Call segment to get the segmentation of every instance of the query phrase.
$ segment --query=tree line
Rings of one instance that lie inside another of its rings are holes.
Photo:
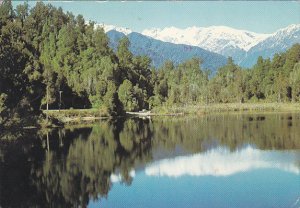
[[[32,115],[39,115],[42,109],[46,109],[48,104],[50,109],[65,108],[97,108],[106,109],[110,115],[120,115],[126,111],[135,111],[163,105],[176,105],[238,102],[281,102],[300,101],[300,44],[296,44],[284,53],[277,54],[271,59],[258,58],[256,65],[249,69],[243,69],[233,62],[232,58],[228,58],[227,64],[219,69],[215,74],[201,68],[201,59],[197,57],[175,66],[171,61],[166,61],[163,66],[157,69],[151,66],[151,60],[145,56],[135,56],[129,51],[130,42],[126,37],[120,40],[117,50],[113,51],[109,46],[109,40],[102,27],[97,27],[94,21],[87,22],[82,15],[75,16],[71,13],[42,2],[37,2],[35,6],[30,8],[28,3],[20,4],[13,8],[11,0],[4,0],[0,6],[0,123],[15,122]]]

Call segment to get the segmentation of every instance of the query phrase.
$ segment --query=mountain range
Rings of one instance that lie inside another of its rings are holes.
[[[269,35],[267,38],[262,41],[259,42],[254,46],[249,49],[246,54],[245,57],[240,63],[241,66],[249,66],[247,67],[254,65],[258,56],[263,56],[261,57],[268,58],[268,57],[272,58],[275,53],[279,53],[285,51],[293,45],[297,43],[300,43],[300,24],[296,25],[291,25],[288,27],[281,29],[274,33]]]
[[[210,69],[213,73],[220,67],[226,64],[227,58],[219,54],[208,51],[199,47],[182,44],[177,44],[166,42],[160,41],[144,35],[134,32],[130,32],[127,36],[130,42],[130,51],[135,55],[147,55],[152,61],[152,65],[156,67],[162,66],[165,61],[169,60],[173,61],[175,65],[179,64],[188,59],[195,57],[200,57],[202,61],[202,68],[206,69]],[[110,40],[110,47],[116,50],[120,39],[126,35],[123,33],[115,30],[111,30],[106,33]]]
[[[131,43],[131,50],[136,55],[148,55],[153,61],[153,65],[160,66],[164,61],[168,59],[178,63],[193,56],[199,56],[203,61],[203,67],[212,69],[213,71],[220,66],[226,63],[225,59],[229,56],[233,58],[236,63],[243,67],[250,67],[254,65],[259,56],[266,58],[272,58],[275,53],[283,52],[296,43],[300,43],[300,24],[293,24],[281,29],[271,34],[260,34],[244,30],[240,30],[224,26],[198,27],[190,27],[183,29],[173,27],[169,27],[162,29],[154,28],[145,30],[140,33],[133,32],[128,28],[117,27],[110,25],[101,25],[107,33],[111,40],[111,45],[115,48],[118,40],[116,37],[128,36]],[[119,33],[118,35],[112,33]]]

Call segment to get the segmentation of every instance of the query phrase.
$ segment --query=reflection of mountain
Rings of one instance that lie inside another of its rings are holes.
[[[268,168],[279,169],[296,174],[300,174],[300,169],[297,165],[300,161],[300,153],[293,151],[263,151],[249,147],[232,152],[225,148],[221,148],[213,149],[204,153],[200,153],[187,156],[181,156],[169,159],[165,159],[152,163],[145,168],[146,175],[153,176],[162,176],[177,177],[186,175],[195,176],[204,176],[208,175],[215,176],[227,176],[241,172],[250,171],[256,169],[263,169]]]
[[[118,173],[118,174],[113,173],[112,175],[111,173],[110,179],[112,183],[122,182],[124,179],[122,175],[123,174]],[[129,173],[129,175],[132,179],[135,175],[135,170],[131,170]]]
[[[49,207],[84,207],[93,199],[101,199],[108,195],[114,182],[120,182],[130,185],[135,176],[135,172],[145,169],[149,172],[152,168],[152,174],[157,174],[157,169],[165,164],[169,171],[176,168],[179,164],[189,163],[191,167],[184,167],[177,175],[193,172],[197,174],[224,175],[259,167],[276,168],[299,173],[300,163],[295,164],[291,161],[296,161],[291,150],[300,149],[299,131],[300,119],[298,114],[239,115],[232,114],[230,115],[214,115],[198,117],[154,118],[150,120],[134,119],[111,121],[102,121],[91,128],[60,129],[48,134],[48,137],[33,133],[25,134],[14,142],[4,142],[0,139],[0,207],[7,207]],[[257,147],[257,149],[241,149],[246,143]],[[276,150],[289,150],[286,153]],[[195,165],[196,170],[188,169]],[[218,145],[225,148],[217,149]],[[17,172],[16,168],[23,170]]]

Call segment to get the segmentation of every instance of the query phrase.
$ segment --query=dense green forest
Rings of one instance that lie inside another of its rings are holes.
[[[135,56],[128,50],[130,43],[126,37],[120,40],[118,47],[115,53],[109,46],[109,40],[102,28],[96,27],[94,22],[87,23],[82,15],[75,16],[51,5],[38,2],[31,9],[26,2],[18,5],[14,9],[10,0],[4,0],[0,6],[0,124],[5,125],[21,121],[25,118],[41,115],[41,109],[46,109],[48,104],[49,109],[67,108],[98,108],[106,111],[111,115],[120,115],[126,111],[135,111],[143,109],[150,109],[156,106],[167,105],[201,104],[216,103],[243,102],[295,102],[300,100],[300,44],[295,45],[284,53],[276,54],[272,60],[268,59],[258,58],[256,65],[249,69],[242,69],[229,58],[227,64],[219,69],[215,75],[211,75],[209,71],[201,69],[201,59],[197,57],[175,66],[172,62],[167,62],[160,68],[156,69],[150,65],[151,61],[147,56]],[[60,90],[62,97],[60,101]]]

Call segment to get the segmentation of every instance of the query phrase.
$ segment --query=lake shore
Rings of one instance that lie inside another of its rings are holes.
[[[130,115],[128,114],[117,117],[111,117],[103,108],[102,110],[96,109],[73,109],[55,110],[43,111],[43,115],[39,116],[40,117],[30,119],[33,123],[10,126],[6,128],[0,128],[2,135],[12,130],[20,132],[24,130],[68,127],[72,128],[75,126],[90,125],[103,120],[131,117],[156,117],[158,120],[161,117],[170,117],[201,116],[217,114],[243,114],[276,113],[300,113],[300,103],[229,103],[225,104],[194,105],[182,106],[163,106],[152,109],[150,115]],[[47,112],[49,118],[47,123],[46,116]],[[34,122],[35,119],[39,121]]]
[[[199,115],[215,113],[226,112],[252,112],[250,113],[259,112],[295,112],[300,111],[300,103],[227,103],[225,104],[219,104],[197,105],[175,106],[166,106],[156,107],[151,109],[151,113],[146,114],[142,114],[136,113],[136,115],[128,114],[124,115],[129,117],[136,116],[142,117],[147,116],[176,116],[195,115]],[[43,111],[43,113],[48,114],[49,117],[54,118],[64,123],[82,123],[93,122],[99,120],[105,119],[112,118],[105,110],[89,109],[71,109],[69,110],[55,110]]]
[[[44,110],[43,113],[51,118],[54,118],[58,120],[63,123],[78,123],[93,122],[97,120],[106,119],[110,117],[110,116],[106,110],[102,109],[64,109],[62,110]]]
[[[194,105],[178,106],[167,106],[157,107],[152,110],[153,113],[162,115],[165,114],[176,114],[180,113],[185,115],[188,114],[198,115],[214,113],[227,112],[291,112],[300,111],[300,103],[223,103],[221,104]]]

